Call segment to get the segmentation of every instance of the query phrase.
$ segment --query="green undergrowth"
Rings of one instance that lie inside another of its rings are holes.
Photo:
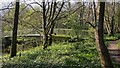
[[[114,36],[105,35],[105,41],[114,41],[120,39],[120,34],[118,33],[116,34],[114,34]]]
[[[3,64],[3,68],[97,68],[95,67],[100,68],[100,65],[98,55],[95,47],[95,43],[86,42],[86,43],[79,42],[73,43],[69,43],[63,42],[65,43],[53,43],[53,45],[48,47],[48,48],[44,50],[43,51],[42,46],[39,46],[34,48],[28,49],[30,50],[20,51],[18,52],[16,57],[10,59],[9,56],[10,55],[6,55],[2,57],[3,61],[2,59]]]
[[[105,39],[107,41],[114,41],[118,39],[118,37],[114,36],[106,36]]]

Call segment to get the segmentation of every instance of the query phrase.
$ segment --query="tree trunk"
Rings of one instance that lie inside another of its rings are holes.
[[[43,41],[44,39],[43,45],[44,45],[43,49],[46,49],[48,45],[48,36],[49,35],[45,34],[44,35]]]
[[[17,35],[18,23],[19,10],[19,0],[16,0],[15,15],[14,16],[14,25],[12,39],[12,43],[10,55],[11,58],[15,56],[16,56],[17,50]]]
[[[100,33],[102,33],[97,30],[95,30],[95,36],[97,48],[100,58],[102,68],[114,68],[112,64],[112,61],[111,61],[109,53],[106,46],[105,45],[104,41],[103,41],[101,36]]]
[[[96,40],[97,48],[100,58],[102,68],[114,68],[112,64],[112,62],[110,58],[109,53],[106,46],[105,46],[103,34],[104,30],[103,27],[104,17],[105,3],[106,2],[100,2],[100,5],[99,16],[98,29],[96,26],[95,32],[95,36]]]
[[[111,25],[111,29],[110,36],[114,36],[114,16],[112,16]]]
[[[44,0],[43,2],[43,26],[44,32],[43,41],[44,39],[43,44],[44,45],[43,49],[47,48],[48,42],[48,36],[46,26],[46,14],[45,16],[46,8]]]
[[[114,36],[114,26],[115,22],[114,24],[115,20],[114,18],[116,17],[114,17],[115,13],[115,2],[113,2],[112,5],[113,5],[112,9],[113,13],[111,23],[111,30],[110,35],[113,36]]]
[[[52,24],[49,36],[49,45],[52,45],[52,36],[54,29],[55,23],[53,21],[53,26]]]
[[[116,32],[120,33],[120,20],[118,23],[118,31]]]

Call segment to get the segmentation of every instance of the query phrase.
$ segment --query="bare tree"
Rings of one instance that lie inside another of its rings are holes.
[[[43,6],[42,4],[43,8],[43,22],[44,36],[44,40],[43,45],[44,45],[43,49],[47,48],[47,46],[52,44],[52,36],[55,24],[55,22],[57,19],[63,7],[64,3],[63,1],[62,4],[59,6],[61,7],[57,6],[59,2],[53,1],[51,3],[49,2],[43,2]],[[58,7],[59,7],[59,8],[58,9]]]

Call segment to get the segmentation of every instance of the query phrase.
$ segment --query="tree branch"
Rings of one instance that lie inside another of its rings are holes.
[[[48,7],[46,11],[46,17],[48,13],[50,8],[50,2],[48,2]]]
[[[33,2],[28,4],[20,11],[20,13],[29,6],[35,11],[37,11],[30,5],[32,4],[36,4],[40,6],[41,7],[43,6],[37,2]]]
[[[53,8],[52,4],[53,6],[53,1],[52,1],[50,9],[50,14],[48,20],[49,22],[52,14],[52,6]],[[49,24],[49,23],[48,22],[48,24]]]
[[[0,19],[1,21],[5,21],[9,23],[13,23],[7,20],[8,18],[6,19]],[[14,18],[9,18],[9,19],[13,19]]]
[[[87,23],[94,28],[97,27],[95,26],[91,23],[89,22],[85,22]]]
[[[64,15],[65,16],[60,16],[57,20],[68,17],[68,16],[73,14],[74,13],[79,9],[84,6],[82,5],[80,6],[73,11],[72,13]],[[68,12],[72,11],[73,10],[69,10]]]
[[[33,12],[25,17],[25,18],[29,18],[28,17],[33,15],[35,13],[39,13],[37,12],[43,13],[40,11],[35,11]]]
[[[0,11],[12,9],[15,9],[13,8],[4,8],[0,9]]]
[[[56,16],[51,22],[47,24],[47,28],[48,28],[52,27],[50,26],[53,25],[55,20],[56,20],[59,15],[61,11],[63,6],[64,6],[64,2],[62,2],[62,4]],[[50,30],[49,28],[47,32]]]

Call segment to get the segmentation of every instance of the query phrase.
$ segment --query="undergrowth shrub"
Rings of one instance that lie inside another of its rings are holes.
[[[2,58],[3,58],[3,68],[87,68],[85,67],[92,68],[100,68],[100,64],[96,48],[95,47],[95,43],[91,42],[94,40],[85,40],[88,42],[84,43],[80,42],[70,43],[65,42],[63,43],[53,43],[53,45],[48,47],[45,51],[44,49],[43,51],[42,46],[38,46],[34,48],[27,50],[23,51],[19,51],[16,57],[10,59],[8,58],[5,59],[4,55]]]

